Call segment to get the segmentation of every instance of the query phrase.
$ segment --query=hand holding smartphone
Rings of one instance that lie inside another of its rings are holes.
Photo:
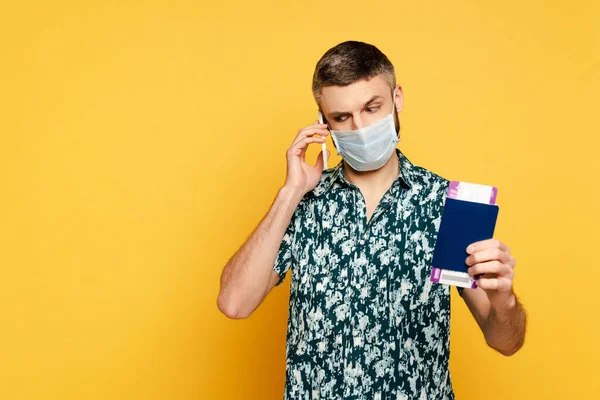
[[[322,143],[323,163],[323,170],[329,169],[328,168],[328,162],[327,157],[326,142]],[[320,124],[324,124],[324,118],[322,113],[319,109],[318,114],[318,119]]]

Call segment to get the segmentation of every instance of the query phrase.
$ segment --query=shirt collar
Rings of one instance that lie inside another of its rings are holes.
[[[399,179],[410,188],[413,186],[418,176],[417,168],[410,161],[397,147],[395,150],[398,156],[399,162],[399,174],[397,179]],[[319,186],[321,186],[321,190],[317,190],[317,192],[326,192],[337,182],[345,184],[349,184],[347,180],[343,177],[344,164],[342,160],[333,168],[325,172],[326,176],[325,175]]]

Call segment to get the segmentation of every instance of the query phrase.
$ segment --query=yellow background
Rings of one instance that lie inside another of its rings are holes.
[[[598,115],[600,83],[600,21],[597,1],[420,2],[304,1],[139,1],[69,1],[5,2],[0,9],[1,62],[0,67],[0,247],[0,399],[282,399],[285,370],[285,339],[289,282],[276,288],[249,320],[232,321],[219,314],[216,305],[221,269],[258,223],[285,179],[285,151],[298,129],[313,122],[317,115],[310,88],[314,64],[328,48],[346,39],[363,40],[379,46],[395,64],[405,96],[400,147],[412,161],[446,177],[499,186],[500,215],[496,235],[510,246],[517,260],[515,287],[530,315],[526,346],[511,359],[490,351],[467,308],[453,290],[451,368],[457,399],[600,399],[599,373],[598,218]]]

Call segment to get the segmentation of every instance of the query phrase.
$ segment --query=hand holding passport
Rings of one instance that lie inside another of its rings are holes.
[[[449,186],[435,247],[432,262],[433,267],[430,280],[434,282],[448,284],[466,288],[476,288],[476,278],[470,276],[467,272],[468,267],[465,260],[468,255],[466,249],[471,243],[493,238],[499,207],[495,204],[497,193],[497,187],[478,185],[466,182],[452,181]]]

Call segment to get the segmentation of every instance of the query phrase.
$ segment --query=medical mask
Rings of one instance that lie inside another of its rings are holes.
[[[395,103],[394,103],[392,112],[380,120],[365,127],[356,130],[346,131],[340,131],[330,130],[339,155],[356,171],[371,171],[381,168],[390,158],[399,140],[396,131],[394,120]]]

